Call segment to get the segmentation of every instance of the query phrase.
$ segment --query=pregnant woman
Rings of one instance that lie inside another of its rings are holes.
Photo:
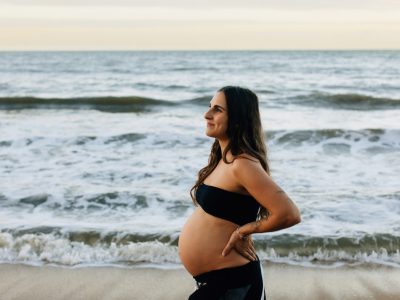
[[[300,222],[300,213],[297,207],[279,186],[270,177],[266,154],[266,149],[259,111],[257,95],[248,89],[234,86],[227,86],[218,90],[210,102],[209,108],[205,115],[207,125],[206,135],[215,139],[211,149],[208,165],[199,171],[197,181],[190,191],[196,208],[183,227],[178,243],[180,260],[196,281],[197,290],[189,296],[189,300],[198,299],[241,299],[246,300],[265,299],[265,290],[261,263],[255,251],[251,234],[275,231],[292,226]]]

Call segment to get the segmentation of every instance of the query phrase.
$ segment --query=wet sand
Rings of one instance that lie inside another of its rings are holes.
[[[50,299],[54,300],[61,299],[69,300],[74,299],[108,299],[158,299],[162,300],[171,299],[177,300],[186,299],[195,289],[194,279],[183,269],[167,270],[155,268],[84,267],[74,268],[67,268],[47,266],[38,267],[15,264],[0,264],[0,294],[2,300],[17,299]],[[381,300],[390,299],[400,299],[400,269],[387,267],[341,267],[333,269],[315,268],[309,268],[268,263],[264,263],[264,278],[266,287],[267,299],[289,299],[377,299]]]

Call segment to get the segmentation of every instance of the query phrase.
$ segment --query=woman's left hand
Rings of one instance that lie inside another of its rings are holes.
[[[224,249],[223,248],[222,256],[227,256],[230,252],[234,248],[239,254],[252,261],[257,260],[256,253],[253,241],[250,235],[245,237],[246,238],[241,239],[239,233],[236,229],[232,234],[229,241],[228,242]]]

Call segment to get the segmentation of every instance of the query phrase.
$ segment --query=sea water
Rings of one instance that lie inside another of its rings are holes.
[[[302,222],[294,227],[253,236],[259,257],[264,260],[309,266],[327,266],[369,264],[400,265],[400,51],[133,51],[129,52],[0,52],[0,261],[4,262],[71,266],[104,265],[180,267],[177,244],[181,228],[195,208],[189,194],[199,170],[206,165],[213,139],[205,135],[204,115],[215,92],[224,85],[238,85],[250,88],[258,94],[272,177],[301,210]]]

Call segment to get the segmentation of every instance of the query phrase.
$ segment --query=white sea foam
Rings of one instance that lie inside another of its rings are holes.
[[[389,103],[400,100],[398,69],[378,74],[371,67],[389,58],[396,64],[399,58],[385,52],[359,53],[321,53],[317,62],[313,53],[191,53],[182,61],[181,54],[132,53],[124,55],[116,53],[93,53],[92,68],[84,64],[71,72],[69,61],[74,57],[85,61],[86,53],[52,53],[52,59],[58,63],[49,67],[46,55],[24,53],[8,54],[0,53],[0,97],[27,96],[60,98],[114,96],[141,96],[179,103],[175,105],[155,104],[151,111],[143,110],[127,113],[115,113],[93,109],[48,109],[0,110],[0,254],[1,260],[63,264],[68,265],[98,263],[139,263],[174,264],[178,262],[175,243],[180,230],[193,209],[189,191],[196,178],[198,170],[206,164],[213,139],[205,136],[204,113],[214,92],[224,84],[241,84],[259,92],[262,121],[266,132],[272,176],[302,210],[302,224],[268,235],[301,234],[308,238],[329,236],[350,237],[378,236],[384,234],[398,237],[400,208],[399,176],[400,172],[400,108]],[[376,248],[356,253],[345,249],[321,250],[316,246],[311,253],[281,255],[278,248],[266,250],[265,259],[300,262],[333,261],[399,264],[397,255],[392,252],[387,256]],[[141,72],[139,77],[124,72],[116,73],[102,64],[102,59],[111,57],[122,67]],[[138,67],[142,61],[165,61],[166,54],[176,69],[165,69],[165,65],[151,63],[149,68]],[[115,233],[120,243],[104,242]],[[98,239],[99,243],[82,242],[80,237]],[[233,71],[230,61],[238,59],[242,62]],[[185,81],[178,66],[184,63]]]

